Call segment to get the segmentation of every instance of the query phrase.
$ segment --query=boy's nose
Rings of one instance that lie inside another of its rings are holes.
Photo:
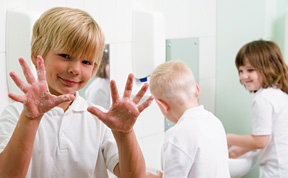
[[[75,75],[79,75],[81,70],[80,71],[80,66],[79,62],[73,62],[69,65],[68,72]]]

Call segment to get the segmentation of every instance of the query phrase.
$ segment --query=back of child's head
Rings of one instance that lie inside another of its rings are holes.
[[[151,75],[150,80],[150,90],[155,99],[161,99],[166,101],[166,102],[178,104],[182,104],[188,101],[193,101],[191,100],[197,99],[196,94],[197,90],[196,85],[192,71],[182,61],[178,60],[166,62],[160,65],[155,69]]]
[[[258,41],[253,41],[243,46],[239,51],[236,57],[235,63],[238,70],[239,70],[239,67],[245,65],[246,62],[249,62],[255,69],[257,71],[263,88],[273,87],[274,86],[282,90],[283,92],[288,93],[288,68],[282,56],[280,49],[277,44],[271,41],[257,40]]]
[[[93,72],[96,72],[97,68],[98,68],[101,61],[104,48],[104,44],[105,40],[104,35],[101,29],[95,21],[89,14],[82,10],[64,7],[55,7],[57,8],[52,8],[43,13],[40,17],[35,23],[33,28],[33,32],[31,44],[31,51],[34,56],[41,55],[45,61],[45,57],[50,50],[60,50],[72,56],[80,57],[92,62],[98,65],[94,66]]]

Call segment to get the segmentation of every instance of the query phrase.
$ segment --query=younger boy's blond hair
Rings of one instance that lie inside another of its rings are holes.
[[[197,92],[196,85],[192,71],[182,61],[178,60],[166,62],[160,65],[155,69],[151,75],[150,80],[150,90],[155,99],[161,99],[167,102],[177,104],[182,104],[189,100],[193,100],[197,99]]]
[[[87,12],[77,9],[70,8],[64,7],[55,7],[57,8],[52,8],[43,13],[40,17],[35,23],[33,27],[33,32],[31,44],[31,55],[35,56],[40,55],[44,58],[51,49],[56,50],[60,50],[64,51],[68,54],[73,56],[80,57],[95,64],[93,69],[93,73],[95,73],[101,61],[103,53],[104,47],[105,38],[103,33],[100,27],[95,21]]]

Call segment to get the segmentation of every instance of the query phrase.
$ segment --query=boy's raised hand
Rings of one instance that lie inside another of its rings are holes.
[[[140,101],[149,87],[148,83],[145,83],[136,96],[132,100],[130,97],[132,92],[133,80],[133,74],[129,74],[126,84],[125,90],[122,98],[119,96],[115,81],[113,79],[110,83],[111,92],[112,100],[112,105],[109,111],[106,114],[97,108],[93,107],[88,107],[88,111],[96,116],[111,129],[115,131],[126,132],[131,131],[139,115],[144,109],[148,107],[154,98],[152,95],[148,99],[138,106],[137,105]]]
[[[28,84],[24,83],[14,72],[11,72],[10,75],[13,80],[18,87],[23,91],[25,95],[23,96],[16,95],[12,93],[9,93],[8,96],[12,99],[18,102],[23,103],[24,107],[24,111],[26,112],[26,117],[30,119],[36,119],[42,117],[44,113],[48,111],[54,107],[62,103],[67,102],[74,100],[75,96],[72,94],[67,94],[58,96],[52,95],[49,91],[46,79],[46,75],[44,63],[42,56],[37,56],[37,69],[38,82],[34,77],[29,68],[27,64],[23,58],[19,58],[20,65],[22,66],[23,72],[28,83]]]

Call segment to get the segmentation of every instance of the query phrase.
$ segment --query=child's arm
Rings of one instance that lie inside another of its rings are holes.
[[[28,84],[25,83],[14,73],[9,74],[16,84],[25,94],[24,96],[19,96],[10,93],[9,97],[14,100],[23,103],[23,109],[16,127],[7,145],[0,155],[0,177],[25,177],[28,169],[31,158],[35,136],[42,117],[44,113],[48,111],[54,107],[64,102],[70,101],[74,99],[74,96],[68,95],[57,96],[51,95],[48,89],[46,81],[44,63],[42,58],[38,56],[38,61],[37,65],[38,71],[37,73],[38,77],[38,81],[36,81],[24,59],[20,58],[19,61],[23,69]]]
[[[231,134],[227,134],[227,139],[228,145],[229,147],[234,145],[237,146],[246,148],[252,150],[257,149],[261,149],[265,148],[269,141],[270,137],[270,135],[263,135],[259,136],[253,135],[241,135]]]
[[[253,150],[254,149],[250,149],[237,146],[233,146],[233,147],[229,149],[229,158],[236,158],[248,152]]]
[[[141,99],[144,95],[148,88],[148,84],[146,82],[136,96],[132,99],[130,98],[132,91],[133,80],[133,76],[131,73],[128,77],[124,93],[123,98],[120,98],[118,92],[115,81],[111,81],[110,85],[111,89],[112,101],[112,105],[108,113],[104,113],[98,109],[94,107],[89,107],[88,111],[95,115],[112,130],[114,136],[117,144],[119,155],[119,164],[115,165],[114,172],[119,178],[133,178],[144,177],[146,171],[144,158],[142,154],[141,150],[139,146],[134,132],[133,127],[140,113],[150,104],[153,99],[152,95],[144,102],[138,106],[137,105]]]

